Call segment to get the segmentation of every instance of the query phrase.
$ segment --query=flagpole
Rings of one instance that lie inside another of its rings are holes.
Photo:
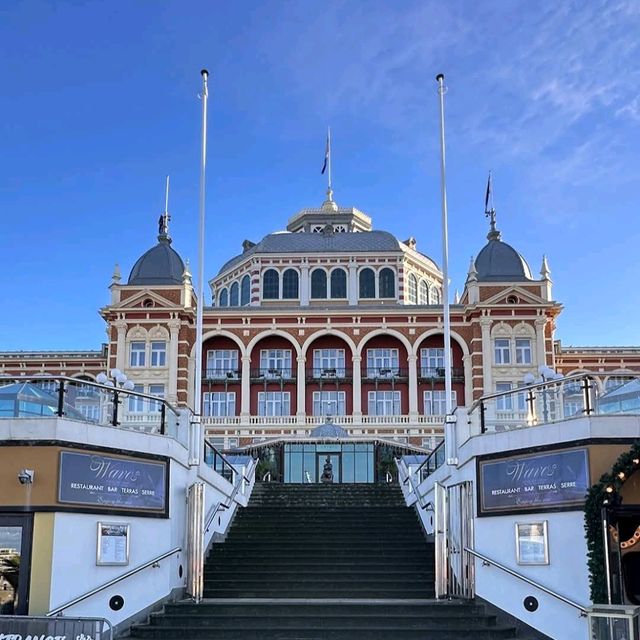
[[[205,224],[205,186],[206,164],[207,120],[208,80],[208,71],[204,68],[201,72],[203,84],[203,88],[201,96],[202,102],[202,126],[201,149],[200,181],[199,190],[199,254],[197,304],[196,329],[195,373],[194,378],[194,400],[193,404],[194,416],[194,428],[193,432],[194,440],[191,452],[192,457],[189,463],[195,465],[199,464],[203,437],[201,432],[202,416],[202,349],[203,327],[204,287],[204,246]]]
[[[445,455],[447,463],[451,465],[457,464],[455,418],[453,414],[451,362],[451,343],[449,291],[448,256],[448,220],[446,186],[445,135],[444,106],[444,74],[440,73],[436,77],[438,84],[438,89],[440,105],[440,137],[441,165],[441,196],[442,218],[442,251],[443,273],[443,304],[444,326],[444,354],[446,411],[444,437],[445,441]]]
[[[332,180],[331,157],[331,140],[330,125],[328,128],[327,140],[328,148],[328,186],[329,192],[332,192]]]

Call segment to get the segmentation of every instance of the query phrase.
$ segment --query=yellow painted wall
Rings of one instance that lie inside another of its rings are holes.
[[[30,582],[29,615],[43,615],[49,611],[54,535],[54,513],[34,513],[31,569]]]

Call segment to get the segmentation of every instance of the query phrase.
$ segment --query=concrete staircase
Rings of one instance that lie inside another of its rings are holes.
[[[163,612],[152,615],[148,623],[131,628],[132,637],[171,639],[205,638],[225,640],[274,640],[303,639],[332,640],[394,638],[437,640],[516,638],[514,628],[500,625],[479,603],[434,601],[434,549],[425,538],[415,512],[405,506],[398,486],[374,484],[350,485],[301,485],[257,484],[248,507],[239,512],[224,543],[215,546],[205,564],[205,601],[197,605],[186,602],[166,605]]]

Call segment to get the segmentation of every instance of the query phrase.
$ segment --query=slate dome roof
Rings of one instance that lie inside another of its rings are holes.
[[[525,259],[509,244],[502,242],[499,232],[494,231],[488,235],[488,242],[482,249],[475,260],[475,265],[478,281],[521,281],[532,280],[531,271]]]
[[[158,244],[150,249],[141,256],[134,265],[129,276],[128,285],[169,285],[182,284],[185,265],[178,253],[171,246],[171,239],[168,235],[162,234],[158,236]]]
[[[246,251],[232,258],[221,267],[218,273],[222,273],[254,254],[268,253],[281,254],[306,252],[326,255],[332,253],[385,252],[398,252],[402,250],[400,241],[390,233],[385,231],[374,230],[370,231],[343,233],[306,233],[280,232],[272,233],[266,236],[259,242]],[[436,263],[429,257],[423,256],[433,263],[434,268],[438,269]]]

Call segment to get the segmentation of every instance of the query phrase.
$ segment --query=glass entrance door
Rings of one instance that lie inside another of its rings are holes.
[[[325,468],[329,470],[329,464],[332,475],[333,483],[341,483],[341,457],[340,453],[317,453],[317,466],[316,464],[317,472],[317,482],[323,483],[322,479]]]
[[[31,516],[17,515],[0,515],[0,615],[26,615],[28,611],[28,594],[30,567],[31,527]]]

